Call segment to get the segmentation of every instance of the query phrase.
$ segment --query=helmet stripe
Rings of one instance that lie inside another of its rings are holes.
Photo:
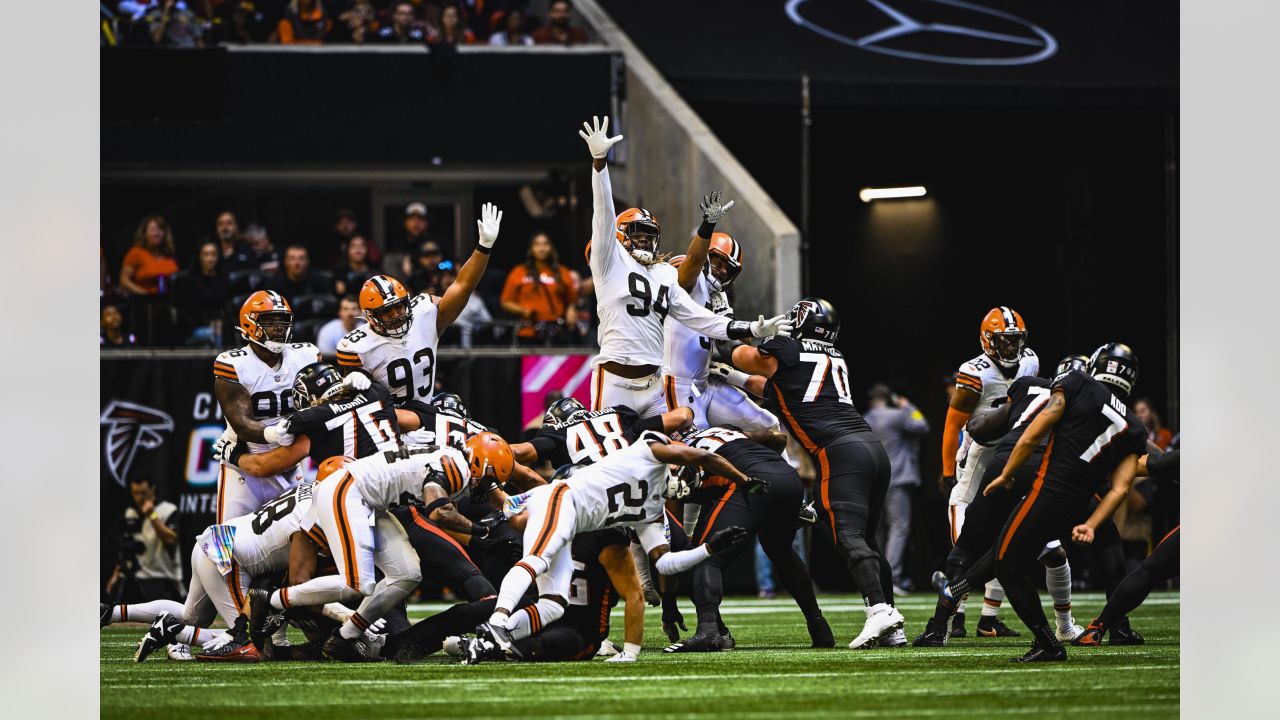
[[[1001,310],[1005,324],[1005,330],[1017,329],[1017,323],[1014,315],[1011,309],[1005,306],[1001,306],[1000,310]]]

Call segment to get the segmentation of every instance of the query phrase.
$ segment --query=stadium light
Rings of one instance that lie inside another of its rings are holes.
[[[859,198],[865,203],[869,203],[875,200],[901,198],[922,197],[926,195],[926,188],[922,186],[908,186],[906,187],[878,188],[862,188],[859,193]]]

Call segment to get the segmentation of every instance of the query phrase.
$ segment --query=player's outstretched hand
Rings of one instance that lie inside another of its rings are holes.
[[[726,203],[721,202],[722,191],[718,189],[704,196],[699,206],[702,216],[703,221],[712,224],[718,223],[721,219],[734,204],[734,200],[730,200]]]
[[[281,446],[288,446],[293,444],[294,440],[294,436],[289,433],[289,421],[286,419],[278,423],[265,427],[263,431],[264,439],[269,443]]]
[[[344,377],[343,384],[357,391],[363,391],[369,389],[372,383],[370,377],[366,374],[362,372],[351,372]]]
[[[780,314],[767,320],[762,314],[756,321],[751,321],[750,328],[753,337],[762,338],[778,335],[789,335],[794,327],[786,314]]]
[[[218,440],[214,443],[212,451],[213,460],[217,462],[229,462],[233,449],[238,441],[238,437],[234,429],[228,426]]]
[[[579,134],[587,144],[592,157],[596,159],[602,159],[606,157],[612,146],[623,139],[622,135],[608,138],[609,117],[605,117],[602,122],[598,116],[593,116],[593,123],[583,122],[584,131],[579,131]]]
[[[986,488],[982,491],[984,496],[989,495],[997,489],[1004,488],[1006,491],[1011,490],[1011,479],[1006,475],[1002,473],[990,482]]]
[[[673,601],[668,608],[664,606],[662,617],[662,626],[663,630],[670,642],[675,643],[680,640],[680,631],[688,631],[682,614],[676,604]]]
[[[1079,524],[1072,529],[1072,537],[1073,541],[1079,544],[1088,545],[1092,543],[1094,539],[1094,532],[1092,528],[1086,524]]]
[[[498,237],[500,224],[504,213],[491,203],[486,203],[482,206],[481,219],[477,220],[479,243],[482,247],[488,249],[493,247]]]
[[[728,549],[734,545],[745,540],[749,533],[744,527],[738,526],[732,526],[714,533],[707,542],[707,546],[712,553],[717,553]]]
[[[749,477],[745,484],[749,495],[755,495],[767,492],[771,489],[771,483],[767,480],[761,478]]]

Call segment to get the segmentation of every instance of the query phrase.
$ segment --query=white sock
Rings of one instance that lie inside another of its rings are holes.
[[[969,595],[966,593],[960,600],[957,604],[956,609],[956,614],[964,615],[967,601]]]
[[[506,622],[506,627],[511,633],[514,639],[519,640],[541,631],[546,626],[562,617],[564,613],[564,607],[558,603],[547,598],[539,598],[535,604],[523,607],[511,613]]]
[[[271,604],[274,609],[287,609],[293,607],[319,606],[332,602],[362,599],[361,595],[349,587],[340,575],[328,575],[313,578],[301,584],[283,588],[272,593]]]
[[[1065,631],[1072,625],[1072,602],[1071,569],[1069,563],[1065,562],[1057,567],[1045,567],[1046,585],[1053,602],[1058,628]]]
[[[222,635],[227,631],[218,629],[201,628],[193,626],[185,626],[175,639],[176,643],[188,645],[194,645],[198,644],[203,645],[211,643]]]
[[[528,555],[511,568],[503,578],[496,603],[496,609],[509,611],[505,613],[496,612],[491,616],[490,623],[508,628],[509,613],[519,601],[536,577],[546,571],[548,563],[540,557],[535,555]]]
[[[1003,589],[998,580],[992,580],[986,584],[984,596],[983,607],[981,613],[981,617],[996,617],[1005,596]]]
[[[181,619],[184,612],[184,604],[169,600],[155,600],[143,603],[115,605],[112,609],[111,622],[129,622],[152,623],[161,613],[167,613]]]

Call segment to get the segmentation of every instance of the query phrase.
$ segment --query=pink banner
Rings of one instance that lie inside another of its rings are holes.
[[[590,400],[591,355],[531,355],[522,357],[522,404],[521,423],[526,424],[534,418],[542,415],[545,409],[545,396],[552,391],[558,391],[567,397],[575,397],[589,407]]]

